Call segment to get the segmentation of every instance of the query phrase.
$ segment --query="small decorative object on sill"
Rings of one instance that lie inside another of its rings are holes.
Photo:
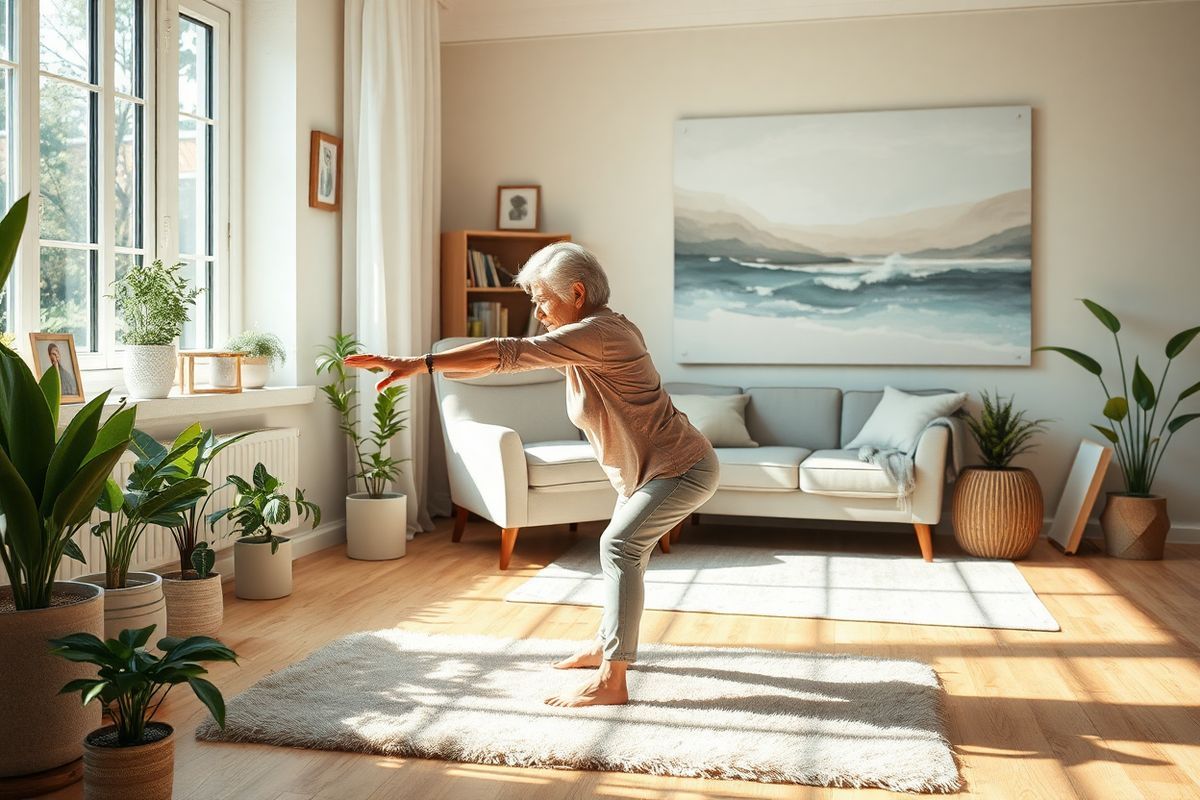
[[[188,350],[178,352],[179,368],[179,383],[181,394],[229,394],[242,392],[241,368],[244,355],[238,352],[226,351]],[[222,381],[210,375],[210,384],[198,386],[195,379],[196,359],[209,359],[210,371],[215,372],[221,369],[223,364],[231,364],[233,374],[231,384],[227,386],[217,385]]]

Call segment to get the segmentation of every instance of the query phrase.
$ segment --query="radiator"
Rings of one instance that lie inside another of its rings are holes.
[[[299,432],[295,427],[261,430],[224,449],[210,465],[207,476],[214,487],[222,485],[231,473],[251,481],[254,466],[261,461],[271,474],[279,478],[289,497],[294,497],[298,479]],[[136,548],[130,567],[134,571],[166,566],[177,570],[178,552],[170,531],[156,526],[148,526]],[[64,557],[57,575],[61,579],[75,578],[82,575],[104,571],[104,559],[100,538],[91,535],[89,524],[74,536],[87,560],[86,565]],[[223,519],[212,531],[205,521],[197,533],[197,540],[207,541],[212,548],[219,550],[232,546],[235,537],[228,535],[233,525]],[[126,452],[114,470],[113,477],[123,488],[136,459],[132,452]],[[207,512],[218,511],[232,503],[234,490],[231,486],[219,491],[209,504]],[[97,511],[90,522],[97,523],[107,518],[107,514]],[[274,531],[278,533],[297,527],[294,518],[285,526]],[[6,578],[0,568],[0,582]]]

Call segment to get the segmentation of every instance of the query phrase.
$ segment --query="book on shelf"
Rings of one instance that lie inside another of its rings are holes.
[[[468,249],[467,272],[468,286],[484,288],[498,288],[512,285],[515,278],[513,274],[502,268],[498,258],[490,254]]]
[[[470,303],[468,309],[469,314],[467,328],[468,335],[484,337],[509,336],[509,311],[507,307],[498,302],[479,301]]]

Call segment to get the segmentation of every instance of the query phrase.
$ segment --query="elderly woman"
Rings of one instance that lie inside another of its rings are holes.
[[[577,244],[556,242],[533,255],[516,280],[531,295],[537,316],[549,332],[530,338],[491,338],[432,355],[409,358],[364,355],[348,358],[348,366],[389,370],[379,388],[427,370],[445,372],[450,378],[552,367],[565,374],[567,415],[584,433],[619,496],[610,521],[599,542],[605,585],[605,602],[598,637],[575,654],[553,665],[561,669],[599,667],[592,679],[577,688],[545,699],[556,707],[627,703],[626,667],[636,659],[640,621],[644,603],[644,572],[655,543],[714,494],[718,484],[719,464],[709,441],[672,405],[636,325],[608,307],[609,287],[606,275],[595,257]]]

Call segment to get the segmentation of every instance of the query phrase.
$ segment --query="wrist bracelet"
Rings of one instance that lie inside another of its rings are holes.
[[[432,353],[428,353],[424,355],[424,361],[428,371],[430,375],[433,375],[434,369],[433,361],[433,357]]]

